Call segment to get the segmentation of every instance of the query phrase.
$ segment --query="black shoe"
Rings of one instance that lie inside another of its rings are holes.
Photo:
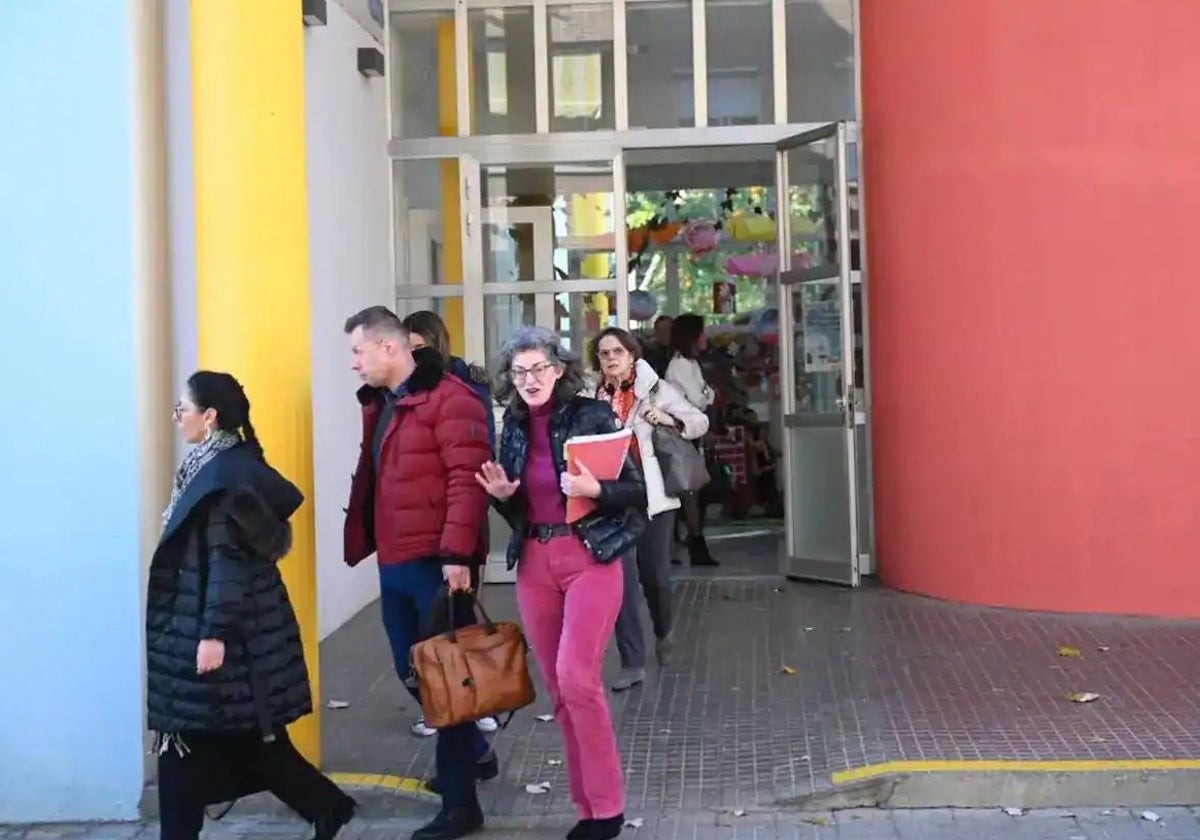
[[[355,800],[347,796],[342,803],[335,807],[332,811],[317,819],[314,825],[315,831],[312,840],[333,840],[338,833],[354,816],[357,805]]]
[[[499,775],[498,757],[494,749],[490,749],[487,756],[477,762],[475,771],[477,783],[491,780]],[[440,795],[437,776],[425,781],[425,788],[431,792]]]
[[[590,821],[587,834],[583,835],[581,840],[611,840],[619,836],[624,824],[624,814],[604,819],[594,819]]]
[[[566,834],[566,840],[587,840],[590,836],[590,830],[593,819],[582,819]]]
[[[706,542],[702,536],[688,539],[688,548],[690,560],[692,566],[716,566],[720,564],[712,557],[707,546]]]
[[[431,822],[411,834],[412,840],[456,840],[479,831],[484,826],[484,818],[478,803],[474,805],[450,808],[444,808]]]

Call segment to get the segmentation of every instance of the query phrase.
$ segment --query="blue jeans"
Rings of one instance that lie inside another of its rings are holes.
[[[441,563],[434,558],[380,566],[381,602],[382,619],[392,652],[395,670],[408,691],[420,703],[419,693],[409,660],[411,646],[421,640],[436,599],[443,596],[443,579]],[[490,748],[486,739],[473,722],[439,731],[436,754],[437,775],[444,803],[451,808],[475,802],[475,764],[488,753]]]

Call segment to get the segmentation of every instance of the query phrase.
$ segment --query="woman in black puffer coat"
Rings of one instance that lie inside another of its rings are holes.
[[[239,383],[230,374],[202,371],[192,375],[173,415],[191,449],[178,470],[149,574],[146,635],[149,728],[157,732],[158,786],[162,840],[196,840],[203,825],[204,806],[267,789],[316,827],[315,840],[330,840],[353,815],[355,802],[297,753],[284,727],[312,711],[312,698],[298,624],[277,564],[290,548],[290,517],[304,500],[299,490],[266,463],[249,418],[249,403]]]

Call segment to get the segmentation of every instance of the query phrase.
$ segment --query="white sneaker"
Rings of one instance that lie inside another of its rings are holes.
[[[492,733],[497,731],[499,727],[498,721],[493,717],[488,716],[481,718],[476,721],[477,728],[482,732],[487,733]]]
[[[411,726],[410,730],[413,735],[419,737],[424,738],[432,736],[436,734],[437,730],[426,725],[424,717],[421,717],[415,722]]]

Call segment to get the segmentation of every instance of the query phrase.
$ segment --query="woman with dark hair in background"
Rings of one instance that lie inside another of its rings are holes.
[[[660,667],[668,664],[671,650],[672,614],[671,560],[674,552],[676,510],[682,506],[679,499],[666,493],[662,471],[654,447],[654,429],[659,426],[671,429],[687,440],[699,439],[709,428],[708,416],[689,403],[677,388],[659,377],[651,365],[640,357],[640,345],[629,332],[613,326],[600,331],[591,345],[591,365],[603,378],[595,393],[596,398],[609,403],[622,426],[634,429],[632,452],[641,469],[646,483],[649,524],[636,549],[625,555],[624,599],[616,624],[616,639],[622,670],[612,685],[613,691],[624,691],[644,681],[647,655],[640,615],[642,594],[648,606],[656,640],[656,657]]]
[[[706,381],[699,360],[708,343],[703,316],[685,313],[677,317],[671,325],[671,339],[674,355],[668,365],[664,379],[680,390],[689,403],[701,411],[708,411],[715,399],[715,393]],[[703,535],[704,512],[699,493],[688,493],[682,500],[687,533],[687,544],[691,565],[714,566],[718,563],[711,555]]]
[[[508,550],[509,568],[517,567],[517,598],[522,623],[548,688],[563,739],[571,797],[581,818],[567,835],[568,840],[609,840],[618,836],[623,826],[624,795],[621,762],[601,673],[604,656],[623,598],[622,555],[633,549],[645,528],[646,492],[640,471],[630,457],[616,480],[599,480],[580,464],[579,475],[568,472],[563,444],[571,437],[612,433],[619,427],[608,404],[579,394],[585,383],[579,361],[564,351],[559,334],[541,327],[521,327],[500,351],[498,396],[506,405],[498,462],[485,463],[477,478],[513,529]],[[573,524],[566,523],[566,501],[570,496],[594,500],[596,507]]]
[[[409,333],[409,345],[414,351],[424,346],[432,347],[442,355],[447,364],[446,371],[469,385],[480,397],[486,407],[490,446],[495,452],[495,430],[494,403],[488,375],[482,366],[471,364],[452,354],[449,333],[444,321],[434,311],[422,310],[411,314],[404,318],[402,323]]]
[[[178,469],[149,574],[146,623],[148,727],[156,733],[161,840],[197,840],[203,824],[205,806],[267,789],[315,827],[315,840],[331,840],[354,814],[355,802],[299,754],[288,737],[286,725],[312,712],[312,697],[298,624],[277,564],[291,547],[290,517],[304,501],[300,490],[267,464],[250,419],[250,404],[240,384],[228,373],[200,371],[192,375],[172,414],[186,442],[193,445]]]

